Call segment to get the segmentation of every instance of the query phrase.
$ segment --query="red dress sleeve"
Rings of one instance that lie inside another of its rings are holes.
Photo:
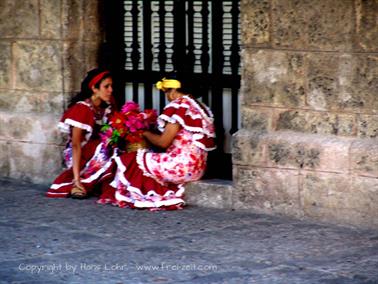
[[[88,133],[92,133],[94,128],[95,122],[94,114],[91,108],[87,103],[83,102],[79,102],[74,105],[68,109],[66,111],[63,115],[58,125],[60,130],[65,133],[70,133],[71,127],[77,127],[82,129],[88,132]]]
[[[215,137],[214,120],[213,115],[210,109],[204,105],[201,107],[198,102],[187,96],[185,96],[173,101],[164,108],[163,112],[158,119],[158,127],[160,131],[163,131],[166,123],[178,123],[186,130],[193,133],[194,140],[196,145],[201,148],[208,151],[215,149]]]

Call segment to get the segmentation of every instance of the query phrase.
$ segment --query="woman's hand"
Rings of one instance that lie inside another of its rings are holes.
[[[85,189],[85,188],[82,184],[80,180],[74,180],[73,182],[75,187],[77,187],[81,189]]]
[[[151,143],[154,145],[165,149],[169,147],[180,129],[180,124],[176,123],[168,123],[165,128],[163,133],[161,134],[156,134],[149,131],[147,131],[143,132],[143,136]]]

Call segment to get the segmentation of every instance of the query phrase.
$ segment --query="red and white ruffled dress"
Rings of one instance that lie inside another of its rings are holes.
[[[64,153],[64,158],[67,169],[60,174],[54,181],[46,193],[47,197],[68,197],[73,186],[72,155],[72,145],[71,141],[72,127],[77,127],[83,129],[85,133],[81,144],[82,148],[80,165],[81,173],[80,171],[81,182],[88,191],[103,177],[103,174],[112,164],[109,150],[104,147],[99,135],[101,125],[106,122],[111,111],[110,105],[99,114],[97,114],[89,100],[78,102],[67,110],[63,115],[58,125],[61,132],[68,134],[68,139]]]
[[[171,102],[165,107],[163,112],[158,118],[158,128],[163,133],[166,123],[179,123],[181,127],[171,145],[162,153],[157,153],[144,149],[140,149],[136,152],[123,154],[115,158],[117,169],[114,179],[103,193],[98,203],[111,203],[118,206],[145,209],[179,209],[185,204],[183,197],[185,183],[198,180],[202,177],[205,171],[208,151],[215,149],[213,115],[210,109],[205,106],[201,108],[197,102],[188,96],[184,96]]]

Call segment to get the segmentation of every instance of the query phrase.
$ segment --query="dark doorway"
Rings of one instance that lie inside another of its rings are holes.
[[[106,41],[102,54],[103,62],[108,65],[115,74],[118,83],[117,90],[121,96],[117,99],[120,104],[129,99],[139,103],[142,107],[149,108],[154,107],[161,111],[166,103],[164,94],[157,94],[153,86],[164,73],[175,70],[189,72],[208,90],[202,97],[202,101],[208,105],[214,113],[217,138],[217,150],[210,152],[207,172],[204,178],[232,179],[231,146],[231,135],[238,130],[239,118],[238,96],[240,85],[240,43],[239,20],[239,0],[205,0],[201,1],[189,0],[173,0],[169,1],[157,0],[146,1],[138,0],[126,0],[124,1],[108,1],[104,8],[105,13]]]

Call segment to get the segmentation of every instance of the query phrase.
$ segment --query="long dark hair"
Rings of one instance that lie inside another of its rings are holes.
[[[103,69],[97,68],[96,68],[87,72],[86,76],[83,80],[81,84],[81,91],[70,100],[68,107],[70,107],[76,103],[80,101],[84,101],[92,96],[93,92],[89,85],[92,79],[103,72],[104,72],[108,71]],[[104,75],[99,81],[94,84],[95,87],[99,89],[101,82],[107,78],[112,77],[112,75],[108,72],[104,74]]]

